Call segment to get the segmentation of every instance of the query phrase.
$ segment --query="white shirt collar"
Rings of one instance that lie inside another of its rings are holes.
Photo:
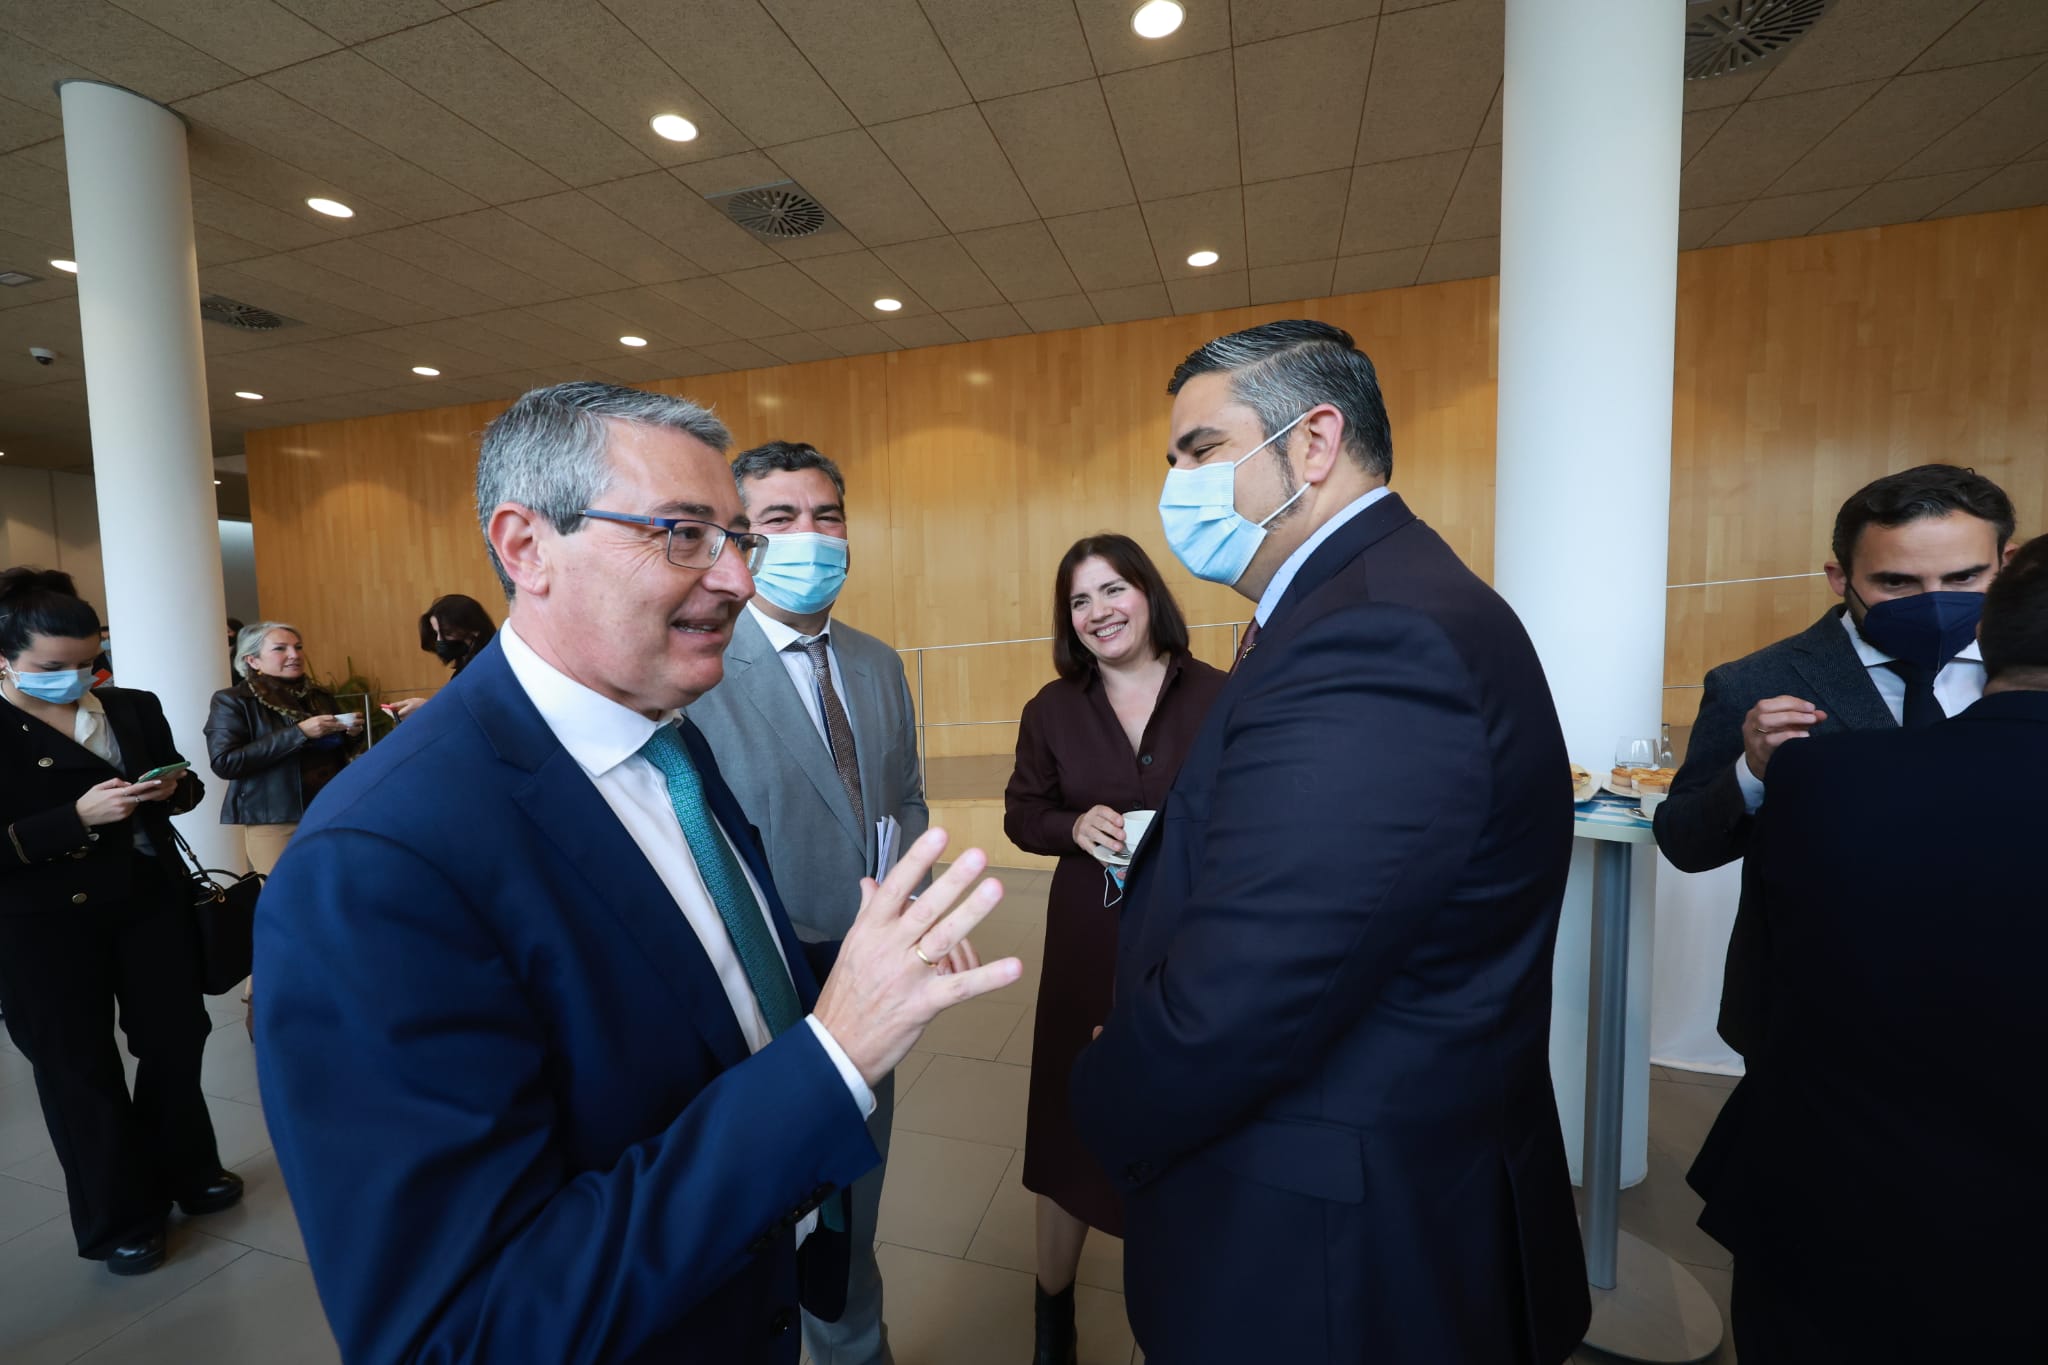
[[[1389,486],[1381,485],[1349,503],[1313,534],[1282,563],[1259,600],[1255,610],[1255,618],[1262,630],[1301,567],[1310,555],[1350,520],[1390,493]]]
[[[1862,664],[1868,669],[1882,667],[1893,661],[1894,657],[1876,648],[1863,637],[1855,624],[1849,611],[1845,607],[1839,618]],[[1957,654],[1952,661],[1982,662],[1979,642],[1973,638],[1966,647]]]
[[[816,635],[807,637],[788,625],[761,611],[756,604],[750,601],[746,607],[763,631],[772,649],[778,654],[807,639],[829,637],[831,626],[829,615],[825,624]]]
[[[513,674],[557,739],[590,777],[599,777],[636,755],[658,728],[673,721],[678,712],[671,712],[657,721],[595,692],[563,674],[534,651],[508,622],[499,632],[501,646]]]

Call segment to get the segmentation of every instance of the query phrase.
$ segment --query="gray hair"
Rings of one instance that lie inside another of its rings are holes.
[[[1345,422],[1344,443],[1349,453],[1369,473],[1390,480],[1394,460],[1390,427],[1374,366],[1347,331],[1323,322],[1297,319],[1274,322],[1214,339],[1189,355],[1174,372],[1167,393],[1176,396],[1187,382],[1201,374],[1228,373],[1233,395],[1256,413],[1268,438],[1314,407],[1328,402],[1341,412]]]
[[[290,632],[299,637],[303,645],[303,632],[291,624],[275,621],[265,621],[243,627],[237,634],[233,665],[238,678],[246,679],[252,673],[246,660],[251,656],[260,654],[270,633],[281,630]]]
[[[747,481],[776,472],[788,472],[815,469],[825,473],[832,483],[842,504],[845,499],[845,481],[837,465],[813,446],[803,442],[772,441],[745,451],[733,460],[732,470],[736,485],[744,502]]]
[[[583,509],[592,507],[611,484],[613,473],[607,452],[608,420],[679,430],[723,454],[730,445],[729,431],[709,410],[688,400],[602,382],[576,381],[529,390],[487,426],[482,439],[475,484],[476,509],[492,565],[509,601],[516,589],[487,538],[493,509],[507,502],[527,508],[562,535],[581,529]]]

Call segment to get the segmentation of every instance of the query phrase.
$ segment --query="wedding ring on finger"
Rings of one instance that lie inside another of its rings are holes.
[[[914,943],[911,948],[916,957],[928,967],[936,969],[941,963],[932,960],[924,953],[921,943]]]

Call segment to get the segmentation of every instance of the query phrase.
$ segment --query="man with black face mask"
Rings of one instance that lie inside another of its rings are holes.
[[[1986,679],[1975,636],[1984,593],[2013,549],[2014,510],[2000,487],[1967,468],[1928,464],[1881,478],[1852,494],[1837,514],[1826,573],[1831,589],[1845,600],[1806,631],[1709,672],[1685,763],[1653,819],[1658,846],[1673,864],[1688,873],[1708,870],[1745,856],[1755,815],[1765,800],[1768,767],[1777,748],[1791,739],[1846,730],[1918,728],[1962,711],[1982,695]],[[1768,928],[1753,901],[1746,879],[1728,951],[1718,1030],[1739,1054],[1754,1051],[1767,1015],[1766,971]]]

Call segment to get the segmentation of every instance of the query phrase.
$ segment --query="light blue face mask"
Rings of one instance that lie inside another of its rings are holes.
[[[88,669],[71,671],[53,672],[32,672],[10,671],[15,686],[25,696],[47,703],[61,705],[77,702],[90,688],[95,675]]]
[[[1280,439],[1308,415],[1306,411],[1238,460],[1169,470],[1160,496],[1159,509],[1164,537],[1177,558],[1197,578],[1232,586],[1242,577],[1267,534],[1266,528],[1308,490],[1305,482],[1276,510],[1255,524],[1236,511],[1234,469]]]
[[[758,593],[770,603],[792,613],[807,615],[827,609],[837,598],[848,574],[849,544],[843,539],[814,532],[770,533],[763,561],[753,574]]]

